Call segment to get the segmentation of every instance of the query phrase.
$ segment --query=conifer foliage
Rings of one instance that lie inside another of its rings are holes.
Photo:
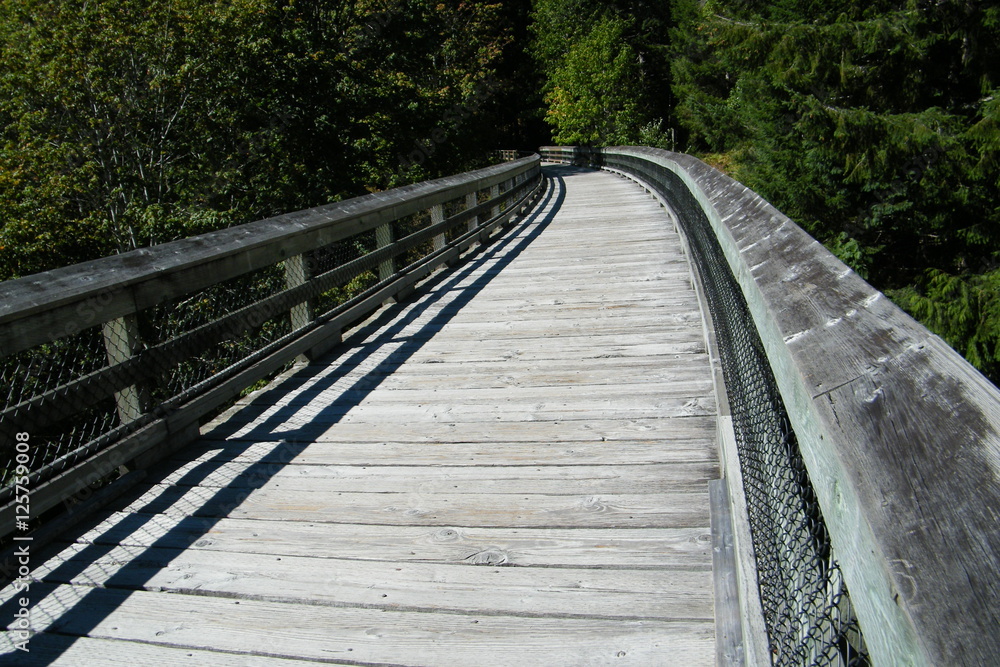
[[[820,239],[848,264],[942,336],[995,381],[1000,380],[1000,248],[998,91],[1000,83],[1000,9],[995,2],[894,0],[809,2],[675,1],[679,23],[673,34],[676,119],[687,130],[690,149],[727,153],[737,176]]]

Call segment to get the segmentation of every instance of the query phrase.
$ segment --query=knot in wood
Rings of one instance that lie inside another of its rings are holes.
[[[435,532],[433,536],[434,541],[439,542],[453,542],[459,540],[459,533],[453,529],[442,529],[442,530]]]
[[[509,560],[506,552],[498,548],[490,548],[474,554],[466,558],[466,562],[476,565],[503,565],[508,564]]]

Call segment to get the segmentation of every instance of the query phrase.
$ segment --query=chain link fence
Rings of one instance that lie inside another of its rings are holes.
[[[632,156],[607,154],[580,155],[578,150],[573,159],[586,162],[603,160],[603,165],[635,176],[657,190],[671,205],[688,240],[713,321],[733,421],[757,567],[758,585],[774,665],[869,666],[869,659],[842,575],[833,553],[826,526],[765,351],[741,289],[733,275],[704,210],[677,174],[658,164]]]

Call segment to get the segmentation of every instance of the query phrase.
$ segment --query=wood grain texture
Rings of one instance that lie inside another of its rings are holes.
[[[253,463],[245,461],[222,464],[207,475],[199,474],[197,464],[181,466],[157,481],[162,484],[181,486],[288,489],[295,492],[311,492],[498,494],[534,493],[556,495],[573,495],[584,491],[594,493],[689,492],[700,493],[707,482],[715,477],[718,468],[712,463],[688,463],[586,466],[576,465],[463,467],[459,466],[356,466],[287,464],[267,475]]]
[[[96,664],[95,656],[99,656],[99,664],[103,667],[133,667],[140,666],[175,667],[191,667],[195,665],[209,665],[220,667],[311,667],[315,665],[315,661],[176,647],[141,642],[90,638],[47,633],[39,633],[30,639],[30,653],[15,653],[0,654],[0,667],[77,667],[81,665]],[[6,630],[0,638],[0,645],[5,645],[11,640]],[[336,661],[323,661],[329,665],[348,665],[356,663]]]
[[[670,621],[587,618],[544,618],[502,615],[434,613],[298,604],[198,595],[182,595],[73,586],[38,585],[39,601],[32,619],[33,627],[60,633],[196,649],[210,649],[242,655],[340,661],[364,664],[468,665],[482,663],[548,666],[555,665],[652,665],[666,659],[681,664],[714,664],[713,624],[701,621]]]
[[[485,441],[481,443],[459,442],[433,442],[353,441],[328,443],[232,441],[228,442],[204,441],[194,444],[189,450],[191,457],[203,462],[222,462],[238,458],[257,462],[273,471],[292,461],[303,464],[346,464],[368,466],[392,465],[404,458],[409,465],[442,465],[459,466],[605,464],[612,455],[616,463],[637,465],[648,463],[715,461],[715,452],[704,447],[703,433],[699,432],[680,434],[668,440],[615,440],[610,450],[606,440],[598,438],[586,441],[538,442]]]
[[[490,527],[432,527],[280,521],[252,519],[176,517],[164,514],[134,515],[117,511],[78,537],[74,547],[78,552],[91,544],[141,547],[190,548],[222,552],[327,557],[332,553],[344,559],[414,562],[467,563],[494,552],[502,552],[507,565],[520,566],[634,568],[660,568],[705,569],[710,547],[710,536],[704,527],[687,528],[513,529]]]
[[[708,524],[708,501],[705,493],[557,494],[469,494],[406,492],[364,493],[309,491],[281,488],[222,488],[155,485],[126,509],[144,513],[158,512],[174,516],[229,516],[258,519],[357,523],[362,522],[386,525],[464,526],[487,525],[503,527],[695,527]]]
[[[89,547],[71,554],[60,554],[35,570],[35,575],[49,582],[223,596],[309,604],[459,612],[475,614],[508,614],[570,617],[599,615],[605,618],[711,620],[713,607],[711,570],[657,569],[648,570],[500,567],[507,564],[502,550],[482,554],[462,564],[399,562],[390,567],[379,561],[240,553],[231,553],[222,558],[218,552],[144,547]]]
[[[110,664],[134,645],[171,664],[177,653],[259,658],[397,665],[515,664],[522,665],[714,664],[715,618],[708,482],[719,477],[712,373],[688,267],[665,213],[637,188],[604,173],[557,169],[542,207],[467,261],[432,277],[410,302],[388,306],[344,336],[344,343],[326,357],[301,364],[205,426],[202,439],[157,467],[115,509],[66,537],[34,572],[32,621],[44,651],[70,664],[109,643]],[[14,604],[9,590],[0,599],[3,614]],[[63,637],[85,637],[79,645],[58,643]]]

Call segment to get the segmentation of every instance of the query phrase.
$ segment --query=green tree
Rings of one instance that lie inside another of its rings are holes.
[[[484,1],[377,0],[146,0],[0,0],[0,280],[14,277],[467,168],[496,146],[496,137],[478,130],[498,108],[497,93],[513,83],[496,76],[507,57],[511,31],[502,5]],[[434,148],[418,164],[404,159],[417,143]]]
[[[534,0],[531,28],[534,38],[530,48],[543,78],[542,88],[546,107],[546,121],[553,127],[553,140],[559,143],[651,143],[670,147],[672,101],[669,83],[669,52],[666,42],[671,20],[668,4],[651,0],[618,0],[610,3],[591,0]]]
[[[58,260],[73,262],[96,251],[121,251],[169,239],[183,230],[176,206],[192,176],[204,170],[205,120],[215,112],[212,93],[221,60],[210,45],[226,43],[224,7],[181,1],[172,4],[127,2],[57,2],[4,0],[3,9],[0,81],[4,91],[0,104],[3,127],[0,142],[0,171],[6,176],[0,184],[0,205],[5,213],[2,245],[15,251],[14,273],[26,273]],[[49,252],[43,246],[54,240]]]
[[[981,274],[952,275],[931,269],[918,285],[897,290],[890,294],[894,299],[964,356],[970,363],[984,371],[997,381],[1000,364],[1000,269]]]
[[[684,19],[676,32],[675,91],[680,101],[676,115],[688,131],[689,145],[696,150],[727,153],[737,176],[803,225],[876,286],[898,296],[899,301],[968,354],[971,361],[996,378],[999,370],[986,353],[970,353],[991,338],[995,320],[975,316],[981,299],[958,299],[954,308],[932,309],[928,304],[946,302],[964,284],[966,293],[986,294],[993,282],[984,278],[1000,261],[1000,218],[995,199],[997,180],[996,66],[1000,10],[990,3],[889,1],[861,2],[695,2],[676,0],[675,12]]]
[[[585,36],[571,48],[560,66],[552,74],[550,90],[545,98],[549,106],[545,120],[555,127],[554,139],[558,144],[575,145],[611,145],[628,143],[637,135],[643,120],[637,95],[640,89],[636,53],[622,38],[627,24],[615,19],[603,19]]]

